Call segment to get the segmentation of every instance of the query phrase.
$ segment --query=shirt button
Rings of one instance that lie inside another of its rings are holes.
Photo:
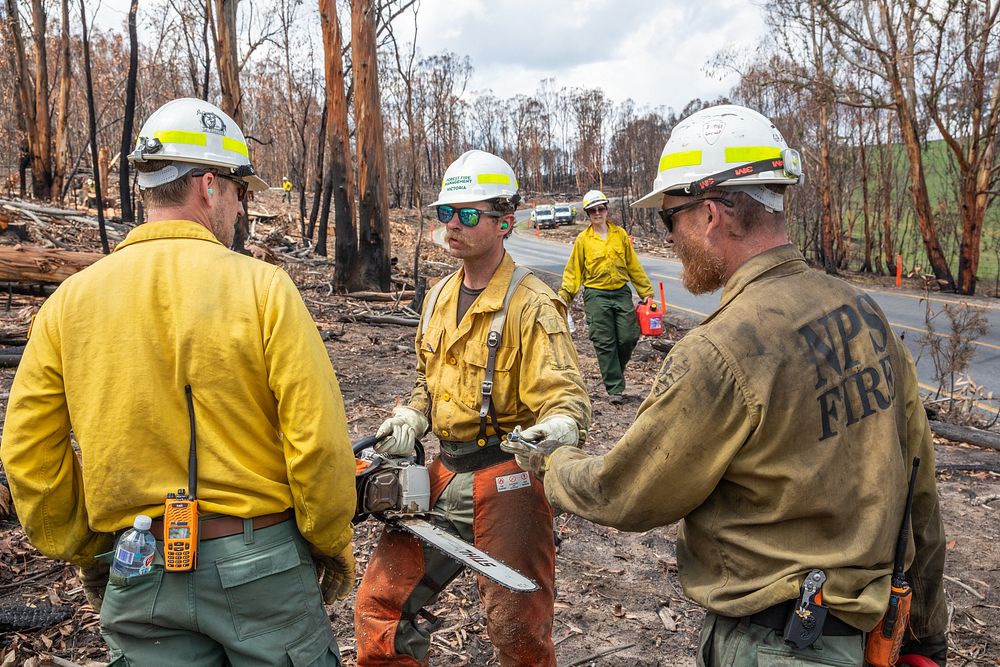
[[[458,363],[457,362],[456,358],[452,357],[449,357],[448,362],[451,365],[455,365]]]
[[[442,396],[442,400],[447,401],[445,402],[450,401],[450,394],[446,393],[445,392]]]
[[[440,433],[443,438],[447,438],[449,436],[449,432],[446,430],[442,430]]]

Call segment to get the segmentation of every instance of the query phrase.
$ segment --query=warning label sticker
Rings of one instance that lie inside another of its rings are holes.
[[[495,478],[497,491],[502,492],[510,491],[530,486],[531,483],[528,472],[519,473],[506,475]]]

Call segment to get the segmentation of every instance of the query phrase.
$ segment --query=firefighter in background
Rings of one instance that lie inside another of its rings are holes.
[[[282,201],[291,204],[292,200],[292,196],[293,184],[286,175],[282,180],[282,191],[283,189]]]
[[[589,336],[594,346],[604,384],[612,405],[624,403],[625,382],[624,370],[640,337],[629,281],[633,285],[640,299],[651,303],[653,289],[625,230],[607,220],[608,200],[599,190],[591,190],[584,196],[582,204],[590,225],[577,236],[565,268],[559,295],[569,305],[582,286]]]
[[[540,591],[517,594],[479,576],[477,583],[487,616],[487,629],[503,665],[554,667],[553,624],[555,559],[552,514],[539,481],[523,471],[498,445],[515,426],[529,426],[524,435],[577,447],[589,426],[591,410],[564,315],[556,294],[529,272],[516,266],[503,247],[515,224],[514,212],[520,199],[514,172],[504,160],[483,151],[468,151],[447,169],[435,207],[451,255],[462,260],[462,268],[439,282],[426,297],[416,340],[417,380],[408,401],[380,426],[376,451],[393,456],[410,456],[416,440],[432,429],[441,444],[440,456],[429,465],[433,509],[445,517],[439,524],[538,582]],[[426,665],[430,638],[416,617],[462,569],[460,565],[405,533],[384,531],[357,593],[355,617],[359,665]],[[487,342],[492,329],[501,334],[491,347]]]
[[[784,665],[862,665],[864,633],[872,630],[887,608],[894,555],[913,456],[921,457],[913,509],[907,576],[914,591],[911,622],[912,638],[902,653],[919,654],[945,666],[947,615],[942,579],[946,548],[935,480],[934,448],[911,357],[871,296],[810,267],[788,239],[783,196],[786,187],[801,182],[800,160],[768,118],[744,107],[725,105],[702,110],[677,124],[665,145],[652,191],[633,206],[657,207],[682,261],[684,286],[696,295],[723,288],[719,308],[671,349],[634,424],[606,455],[590,457],[574,448],[560,447],[548,456],[505,445],[527,469],[543,474],[546,494],[553,505],[593,521],[623,530],[644,531],[681,520],[677,549],[679,573],[685,593],[708,610],[698,653],[698,665],[758,665],[765,659]],[[828,610],[822,634],[811,647],[795,648],[783,640],[785,623],[792,620],[805,576],[815,568],[825,573],[822,598]]]
[[[329,356],[297,289],[284,270],[228,250],[248,190],[268,187],[253,171],[242,130],[214,104],[182,98],[162,106],[144,123],[133,154],[148,221],[132,230],[111,254],[66,280],[39,310],[12,386],[0,452],[22,525],[32,544],[46,556],[76,563],[88,601],[101,612],[101,628],[115,664],[216,666],[224,664],[340,666],[339,653],[323,603],[349,595],[355,581],[351,522],[355,506],[354,466],[342,400]],[[164,495],[186,484],[191,426],[184,386],[190,385],[196,421],[200,521],[197,570],[167,573],[159,565],[147,574],[109,582],[108,566],[96,557],[112,548],[116,533],[131,526],[137,513],[155,518],[152,528],[162,563]],[[322,589],[313,562],[323,569]],[[74,453],[71,433],[79,445],[81,458]]]
[[[85,201],[85,208],[96,208],[97,204],[97,195],[95,178],[87,178],[84,185]]]

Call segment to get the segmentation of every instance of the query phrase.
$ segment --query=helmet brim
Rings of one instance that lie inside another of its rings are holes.
[[[659,208],[662,206],[662,197],[668,188],[662,188],[660,189],[656,189],[630,204],[630,208],[644,209]]]
[[[264,191],[269,189],[269,185],[263,180],[255,175],[245,177],[249,191],[256,192]]]

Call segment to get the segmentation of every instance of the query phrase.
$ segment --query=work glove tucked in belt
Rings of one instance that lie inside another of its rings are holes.
[[[88,602],[96,611],[100,612],[109,578],[110,570],[110,564],[103,561],[96,561],[91,565],[80,567],[78,575],[82,585],[85,596]]]
[[[348,597],[352,591],[355,581],[355,560],[352,547],[350,542],[340,554],[332,556],[321,554],[313,551],[313,557],[316,564],[320,587],[325,604],[330,604]]]
[[[416,440],[426,434],[430,426],[429,422],[424,414],[412,408],[404,406],[397,406],[392,412],[393,416],[383,422],[375,436],[380,440],[374,446],[375,451],[386,456],[399,457],[407,457],[413,453]]]
[[[565,415],[554,415],[519,433],[519,437],[509,437],[500,445],[502,450],[514,454],[516,462],[524,470],[532,473],[541,478],[547,469],[550,456],[558,448],[564,446],[577,446],[579,439],[579,430],[575,420]]]

